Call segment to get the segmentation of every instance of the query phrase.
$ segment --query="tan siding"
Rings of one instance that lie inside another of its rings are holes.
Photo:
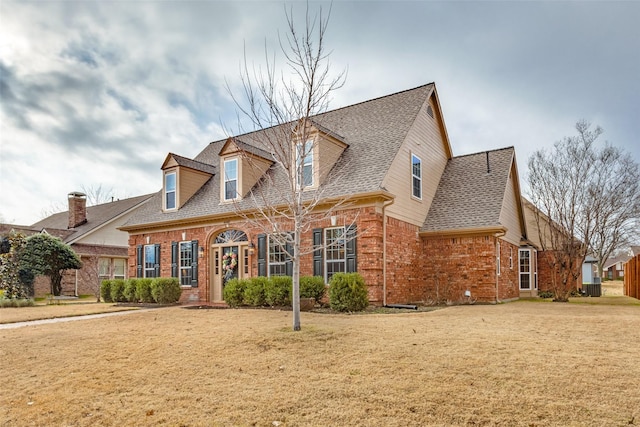
[[[320,136],[318,139],[317,159],[318,159],[314,166],[318,168],[320,183],[323,183],[327,175],[331,170],[345,149],[344,145],[338,142],[335,142],[327,138]],[[316,161],[314,156],[314,163]]]
[[[514,183],[515,176],[512,165],[512,169],[507,184],[499,221],[503,225],[508,229],[504,238],[504,239],[515,245],[519,245],[521,238],[525,233],[522,229],[520,218],[520,210],[518,206],[520,200],[517,196],[516,191],[516,187]]]
[[[383,185],[389,192],[396,195],[395,202],[387,210],[389,215],[410,223],[421,226],[425,219],[437,189],[439,181],[447,163],[448,157],[446,148],[448,144],[442,131],[443,127],[438,123],[441,119],[431,96],[429,104],[425,103],[385,177]],[[411,153],[415,153],[422,161],[422,199],[418,200],[412,197]],[[431,105],[434,112],[435,118],[431,118],[427,113],[427,105]]]
[[[247,194],[251,189],[271,166],[272,162],[258,157],[247,155],[241,159],[240,174],[241,185],[240,189],[243,196]]]
[[[178,179],[178,207],[182,207],[207,181],[212,176],[206,173],[184,168],[179,168]]]

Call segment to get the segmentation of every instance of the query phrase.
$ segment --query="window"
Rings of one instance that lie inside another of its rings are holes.
[[[126,263],[126,259],[118,258],[117,258],[113,260],[113,278],[116,279],[124,279],[125,277]]]
[[[165,209],[167,210],[176,209],[176,172],[165,173]]]
[[[509,249],[509,268],[512,269],[513,269],[513,249],[511,246]]]
[[[156,277],[156,262],[157,264],[156,255],[156,249],[155,245],[144,245],[144,277],[149,277],[151,278]]]
[[[238,196],[238,160],[236,159],[224,160],[224,200],[235,200]]]
[[[192,267],[193,259],[192,242],[188,241],[189,242],[180,242],[179,247],[179,254],[180,258],[179,265],[179,274],[180,282],[181,286],[191,286],[192,282]]]
[[[422,198],[422,175],[421,160],[417,155],[412,154],[411,159],[412,157],[412,193],[413,197],[420,199]]]
[[[304,143],[297,143],[296,148],[297,153],[296,160],[296,165],[297,181],[301,188],[307,187],[311,187],[314,185],[313,156],[313,140],[310,140]]]
[[[325,229],[325,270],[326,274],[325,281],[329,282],[334,273],[346,271],[346,248],[345,227],[339,227],[337,228],[333,228]]]
[[[531,254],[529,250],[519,250],[519,269],[520,289],[527,290],[531,289]]]
[[[285,276],[287,273],[286,265],[288,258],[285,248],[278,240],[283,240],[275,238],[273,235],[269,235],[268,238],[268,269],[269,276]]]
[[[98,264],[99,270],[99,279],[102,280],[109,279],[111,278],[110,263],[110,259],[108,258],[99,258],[99,266]]]

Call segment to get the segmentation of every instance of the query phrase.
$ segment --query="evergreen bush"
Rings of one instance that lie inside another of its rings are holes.
[[[144,303],[153,303],[154,299],[151,292],[151,288],[152,278],[137,278],[135,284],[136,282],[136,298],[139,302]]]
[[[223,289],[223,297],[226,303],[231,307],[236,307],[241,306],[244,302],[244,291],[247,285],[248,281],[235,278],[227,281]]]
[[[342,312],[348,311],[352,312],[364,310],[368,305],[368,297],[367,288],[363,278],[359,273],[335,273],[330,280],[329,293],[331,309]]]
[[[159,304],[172,304],[179,301],[182,292],[178,278],[154,278],[151,283],[151,293],[155,302]]]
[[[325,295],[326,289],[323,277],[319,276],[301,276],[300,279],[300,298],[314,298],[316,302],[320,302]]]
[[[276,276],[269,278],[265,285],[265,300],[268,305],[273,306],[287,306],[291,305],[292,278],[288,276]]]
[[[126,297],[125,299],[124,293],[125,281],[122,279],[111,279],[110,292],[112,302],[126,302]]]
[[[107,279],[102,281],[100,291],[100,295],[103,302],[113,302],[112,298],[111,297],[111,284],[112,280]]]
[[[136,292],[137,282],[138,279],[134,278],[130,278],[125,281],[125,285],[123,291],[123,295],[126,301],[134,303],[139,301],[138,300]]]
[[[265,288],[267,283],[269,279],[265,277],[254,277],[247,280],[246,286],[244,290],[244,294],[243,299],[244,303],[248,305],[257,307],[266,305]]]

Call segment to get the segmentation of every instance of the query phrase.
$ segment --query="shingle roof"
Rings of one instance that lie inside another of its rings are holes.
[[[513,147],[455,157],[450,159],[440,180],[437,191],[421,231],[441,231],[500,226],[499,220],[506,188],[515,151]],[[490,172],[487,172],[487,157],[488,155]]]
[[[174,153],[170,153],[169,156],[173,157],[173,158],[179,166],[183,166],[191,169],[207,173],[213,175],[215,174],[215,168],[211,165],[181,156]]]
[[[381,190],[382,181],[422,106],[434,90],[434,84],[429,84],[331,111],[313,117],[313,123],[322,127],[324,131],[339,136],[348,146],[334,167],[338,170],[348,170],[347,179],[330,183],[324,190],[323,197],[337,197],[371,192]],[[125,226],[132,227],[139,225],[176,221],[232,212],[237,208],[250,209],[253,205],[249,198],[242,199],[237,205],[220,204],[220,179],[210,179],[191,199],[177,211],[162,212],[162,191],[158,192],[149,202],[135,213]],[[219,152],[227,140],[219,140],[211,143],[194,159],[219,168]],[[237,136],[242,142],[257,145],[265,135],[277,133],[280,128],[276,127]],[[286,173],[278,168],[272,167],[268,173],[273,177],[274,186],[284,186],[287,181]],[[286,124],[287,129],[292,129],[292,124]]]
[[[68,211],[57,213],[31,225],[30,229],[46,230],[50,234],[62,238],[63,241],[68,243],[77,239],[142,203],[153,196],[149,194],[87,207],[87,222],[73,229],[67,229],[68,225]]]

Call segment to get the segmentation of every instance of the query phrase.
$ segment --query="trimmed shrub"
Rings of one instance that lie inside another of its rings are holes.
[[[314,298],[316,302],[320,302],[325,295],[326,291],[324,280],[324,278],[320,276],[300,276],[300,298]]]
[[[539,291],[538,293],[538,297],[541,298],[546,299],[555,297],[552,291]]]
[[[125,285],[123,291],[123,295],[126,301],[134,303],[139,301],[136,294],[137,278],[130,278],[125,281]]]
[[[244,291],[243,298],[244,303],[251,306],[262,306],[266,305],[265,290],[265,286],[269,279],[265,277],[253,277],[247,281]]]
[[[103,302],[113,302],[112,298],[111,297],[111,284],[112,280],[107,279],[102,281],[100,291],[100,295]]]
[[[224,286],[223,293],[223,297],[226,303],[231,307],[236,307],[241,306],[244,302],[244,291],[247,285],[248,280],[243,280],[235,278],[227,281]]]
[[[122,279],[111,279],[110,292],[112,302],[125,302],[126,300],[124,293],[125,281]]]
[[[30,307],[35,305],[35,300],[28,298],[0,298],[0,308],[11,308]]]
[[[364,310],[369,305],[368,298],[367,288],[362,276],[358,273],[337,273],[332,276],[329,289],[330,303],[331,309],[342,312],[350,311],[351,312]]]
[[[156,278],[152,280],[151,287],[151,293],[155,301],[159,304],[171,304],[179,301],[182,292],[178,278]]]
[[[265,300],[268,305],[273,306],[287,306],[291,305],[292,278],[288,276],[276,276],[269,278],[265,285]]]
[[[152,296],[151,290],[152,278],[135,278],[136,288],[136,298],[139,302],[144,303],[153,303],[154,301],[153,294]]]

